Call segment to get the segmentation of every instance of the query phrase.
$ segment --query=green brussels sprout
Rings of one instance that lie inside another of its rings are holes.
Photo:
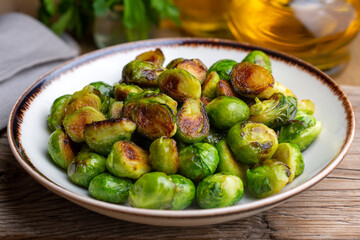
[[[100,121],[95,121],[91,123],[85,125],[84,130],[84,135],[85,141],[89,147],[98,153],[105,155],[108,155],[110,152],[114,143],[120,140],[130,140],[132,134],[136,128],[136,124],[130,120],[125,118],[119,119],[111,119]]]
[[[149,150],[150,152],[149,156],[149,160],[151,165],[154,170],[164,172],[167,174],[172,174],[176,173],[179,167],[179,160],[177,148],[176,143],[176,141],[170,138],[166,137],[161,137],[152,142],[152,143]]]
[[[189,178],[194,181],[199,181],[205,177],[210,175],[214,173],[216,169],[219,162],[219,158],[217,149],[213,145],[206,143],[195,143],[188,146],[179,151],[179,164],[180,162],[179,172],[180,174]]]
[[[211,102],[211,99],[210,99],[206,97],[202,96],[200,99],[202,103],[203,103],[205,107]]]
[[[205,81],[207,72],[207,68],[203,62],[199,59],[181,59],[183,60],[178,60],[175,62],[176,64],[173,63],[173,67],[171,68],[177,69],[181,69],[185,70],[192,75],[202,83]]]
[[[121,177],[125,177],[133,179],[137,179],[144,174],[151,171],[151,167],[149,161],[149,157],[147,152],[139,147],[133,142],[121,140],[115,143],[114,144],[110,153],[106,161],[106,167],[109,172],[116,176]]]
[[[166,67],[167,69],[171,69],[175,68],[178,63],[186,59],[182,58],[175,58],[177,59],[173,59]]]
[[[68,105],[66,106],[65,115],[66,116],[70,115],[78,109],[79,109],[86,106],[92,107],[97,110],[100,110],[101,106],[101,100],[99,96],[95,93],[94,92],[94,87],[90,85],[86,85],[82,90],[76,92],[72,95]]]
[[[195,198],[195,186],[191,180],[187,178],[177,174],[170,175],[172,181],[176,184],[176,188],[174,196],[170,209],[173,210],[182,210],[188,208],[192,203]]]
[[[297,107],[298,111],[300,111],[308,115],[313,115],[315,111],[315,107],[314,103],[310,100],[306,99],[307,100],[299,100],[298,103]]]
[[[247,175],[247,187],[250,194],[256,197],[261,198],[267,197],[276,193],[282,190],[284,186],[288,183],[289,179],[290,173],[288,166],[282,162],[270,159],[265,161],[260,165],[256,165],[252,168],[247,170],[246,177]]]
[[[193,99],[189,98],[184,101],[183,105],[179,111],[177,115],[177,127],[178,125],[176,136],[179,140],[187,143],[191,143],[200,141],[206,137],[209,133],[209,129],[210,125],[209,122],[204,105],[200,99]]]
[[[99,82],[94,82],[89,84],[94,87],[94,89],[98,90],[102,95],[109,98],[114,96],[114,88],[108,84],[105,83],[101,81],[97,81]]]
[[[298,111],[297,115],[295,118],[295,120],[286,125],[281,127],[279,135],[279,143],[291,143],[295,144],[299,146],[301,152],[305,150],[317,137],[320,134],[322,125],[320,121],[316,121],[316,120],[313,116],[304,114],[300,115],[302,111]]]
[[[158,83],[157,84],[157,79],[161,72],[163,72],[163,68],[160,67],[148,61],[134,60],[124,66],[122,73],[122,80],[126,83],[131,83],[144,87],[157,87]]]
[[[254,97],[263,98],[269,98],[274,92],[275,80],[271,74],[268,70],[260,66],[250,63],[246,62],[242,62],[233,66],[233,68],[230,74],[231,84],[235,92],[240,95],[251,98],[256,98]]]
[[[229,145],[237,160],[244,164],[250,165],[250,166],[261,163],[265,160],[270,159],[276,150],[278,145],[278,141],[277,136],[274,130],[261,123],[249,122],[239,122],[230,129],[227,135],[227,142]]]
[[[216,96],[237,96],[233,89],[232,88],[228,81],[222,79],[217,83],[215,91],[216,92]]]
[[[208,73],[213,72],[211,71],[216,71],[221,79],[223,79],[227,81],[230,81],[230,73],[234,65],[238,63],[237,62],[233,60],[228,59],[224,59],[216,62],[209,68]]]
[[[280,83],[279,82],[275,82],[275,84],[273,88],[273,93],[281,93],[288,97],[288,96],[292,96],[292,97],[296,98],[295,94],[289,89]]]
[[[176,185],[173,181],[171,177],[162,172],[153,172],[145,174],[137,180],[130,190],[129,197],[128,201],[131,206],[139,208],[158,209],[169,209],[174,198],[175,193],[176,189]]]
[[[226,137],[226,132],[222,131],[222,132],[214,130],[215,129],[210,129],[209,131],[209,135],[205,138],[204,138],[202,142],[207,143],[214,145],[218,143],[218,142]]]
[[[248,166],[243,164],[236,160],[235,156],[234,155],[231,151],[225,139],[219,141],[216,145],[217,151],[218,149],[219,159],[219,163],[217,168],[217,172],[227,172],[231,174],[239,177],[246,186],[246,172],[248,168]]]
[[[148,51],[141,54],[136,57],[135,60],[139,60],[146,61],[153,63],[155,65],[157,65],[162,66],[165,60],[165,58],[163,52],[158,48],[157,48],[153,51]]]
[[[219,76],[216,71],[211,71],[207,76],[203,84],[202,85],[202,96],[210,99],[214,99],[217,95],[216,90],[217,84],[218,84],[220,80]]]
[[[151,139],[155,139],[164,136],[171,137],[175,134],[177,129],[176,120],[175,115],[174,117],[173,112],[168,105],[159,103],[154,101],[146,100],[143,99],[138,102],[133,109],[132,114],[132,119],[136,124],[139,132],[145,136]]]
[[[102,173],[106,170],[105,164],[106,162],[106,158],[102,156],[95,153],[88,152],[84,152],[79,154],[72,160],[67,169],[67,173],[70,179],[76,184],[84,187],[88,187],[92,179],[96,176]]]
[[[196,194],[196,198],[198,205],[202,208],[216,208],[232,206],[242,199],[244,193],[244,189],[243,184],[240,178],[234,175],[229,174],[225,173],[218,173],[207,177],[200,182],[197,187]]]
[[[241,100],[235,97],[224,96],[220,96],[211,101],[206,107],[206,109],[211,125],[212,125],[220,129],[229,129],[238,122],[247,120],[249,117],[249,107]]]
[[[110,105],[109,110],[109,114],[108,112],[109,118],[115,119],[113,118],[120,118],[122,115],[122,111],[124,103],[121,101],[113,101]]]
[[[290,169],[289,183],[293,181],[294,177],[296,177],[302,174],[304,170],[305,164],[304,165],[304,160],[299,147],[295,144],[289,143],[279,143],[276,151],[272,157],[272,158],[282,162],[286,164]]]
[[[139,87],[139,86],[131,84],[122,83],[120,84],[115,85],[115,90],[114,88],[115,99],[118,101],[124,101],[130,93],[140,93],[144,91]]]
[[[85,125],[94,121],[101,121],[106,119],[106,117],[98,110],[89,106],[86,106],[79,109],[78,109],[70,115],[68,115],[64,118],[63,123],[66,132],[71,139],[75,142],[83,142],[85,139],[83,134]]]
[[[188,72],[182,69],[170,69],[163,72],[158,78],[158,82],[160,90],[174,99],[181,102],[188,98],[197,98],[197,99],[201,97],[201,85],[198,79],[192,75]]]
[[[286,97],[283,93],[275,93],[269,98],[271,99],[261,101],[257,98],[254,99],[256,103],[250,106],[250,116],[249,120],[263,123],[269,127],[274,128],[282,126],[290,120],[293,120],[297,111],[297,99],[291,96]]]
[[[63,119],[65,114],[66,108],[71,98],[71,95],[65,95],[58,97],[53,103],[51,107],[50,114],[47,118],[48,124],[49,127],[51,131],[54,131],[61,123]]]
[[[68,166],[76,154],[75,149],[70,138],[63,131],[61,128],[57,128],[50,136],[48,142],[48,152],[55,163],[59,166],[65,169],[67,169]]]
[[[131,180],[123,178],[119,178],[112,175],[108,173],[102,173],[102,174],[95,176],[91,181],[88,188],[90,195],[96,199],[103,201],[114,203],[125,203],[128,198],[130,189],[133,184]]]
[[[255,64],[260,66],[266,69],[271,73],[272,71],[271,62],[268,56],[263,52],[259,50],[255,50],[251,52],[243,59],[242,63],[243,62],[247,62]]]

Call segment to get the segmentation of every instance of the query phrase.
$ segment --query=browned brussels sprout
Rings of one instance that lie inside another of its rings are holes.
[[[131,83],[144,87],[157,87],[158,83],[157,84],[157,79],[161,72],[163,72],[163,68],[159,67],[148,61],[134,60],[129,63],[123,68],[122,75],[122,80],[126,83]]]
[[[119,141],[114,144],[110,153],[106,161],[106,167],[109,172],[116,176],[121,177],[125,177],[129,178],[136,179],[146,173],[151,171],[151,167],[149,161],[149,157],[147,152],[139,147],[135,143],[128,141]]]
[[[199,59],[184,59],[177,61],[172,68],[181,69],[185,70],[194,76],[202,83],[205,81],[207,72],[207,68],[203,62]]]
[[[49,139],[48,142],[48,151],[51,157],[56,164],[65,169],[67,169],[68,166],[76,154],[75,149],[70,138],[67,135],[67,134],[62,131],[60,127],[51,134]]]
[[[203,84],[202,85],[202,95],[203,97],[207,97],[209,99],[214,99],[217,95],[216,88],[217,90],[217,84],[219,83],[220,79],[218,73],[215,71],[211,71],[207,76]]]
[[[157,171],[165,172],[167,174],[172,174],[176,173],[179,167],[179,161],[177,148],[176,141],[170,138],[166,137],[161,137],[152,142],[152,143],[150,147],[150,153],[149,157],[150,163],[153,169]]]
[[[168,69],[170,69],[175,68],[178,63],[186,59],[182,58],[175,58],[177,59],[173,59],[166,67]]]
[[[61,96],[54,101],[51,107],[50,115],[47,117],[48,125],[51,131],[53,131],[57,128],[56,127],[60,125],[64,117],[66,108],[71,98],[71,95],[65,95]]]
[[[106,119],[106,118],[100,111],[88,106],[87,106],[79,109],[78,109],[70,115],[66,116],[63,121],[63,124],[66,132],[69,136],[74,142],[83,142],[85,139],[83,134],[85,125],[94,121],[101,121]]]
[[[183,105],[179,111],[177,115],[177,124],[178,128],[177,131],[176,136],[179,140],[187,143],[191,143],[200,141],[206,137],[209,133],[209,129],[210,125],[209,122],[204,105],[200,99],[193,99],[189,98],[184,101]]]
[[[260,66],[266,69],[271,73],[272,71],[271,62],[268,56],[263,52],[259,50],[255,50],[251,52],[243,59],[242,63],[243,62],[247,62],[255,64]]]
[[[223,79],[227,81],[230,81],[230,79],[229,75],[232,69],[232,68],[237,62],[233,60],[227,59],[223,59],[216,62],[209,68],[208,73],[212,71],[216,71],[221,79]]]
[[[123,104],[123,102],[121,101],[113,101],[110,105],[109,109],[109,113],[108,114],[109,118],[120,118],[122,114]]]
[[[203,103],[205,107],[211,102],[211,99],[210,99],[206,97],[202,96],[200,99],[202,103]]]
[[[81,90],[73,94],[68,105],[66,106],[65,115],[66,116],[71,114],[76,111],[76,110],[85,106],[93,107],[94,108],[98,110],[100,110],[101,105],[101,101],[100,97],[96,94],[94,92],[94,88],[92,85],[88,85]]]
[[[197,99],[201,97],[201,85],[199,81],[192,75],[186,71],[182,69],[170,69],[165,71],[159,76],[158,81],[160,90],[164,93],[176,100],[181,102],[188,98],[197,98]]]
[[[157,65],[162,66],[165,60],[165,58],[163,52],[158,48],[157,48],[154,50],[148,51],[141,54],[134,59],[139,60],[151,62],[155,65]]]
[[[216,90],[216,96],[236,96],[236,94],[229,83],[225,80],[221,79],[217,84],[216,87],[215,92]]]
[[[140,87],[136,85],[130,84],[120,83],[122,84],[119,84],[115,85],[115,100],[118,101],[124,101],[130,93],[140,93],[143,91]]]
[[[125,118],[120,119],[112,119],[101,121],[95,121],[91,123],[85,125],[84,129],[84,133],[85,141],[90,148],[99,153],[105,155],[109,154],[114,143],[120,140],[130,140],[132,134],[136,128],[136,124],[130,120]]]

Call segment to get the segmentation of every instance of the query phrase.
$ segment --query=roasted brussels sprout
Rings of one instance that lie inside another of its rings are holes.
[[[173,175],[170,175],[172,181],[176,184],[176,188],[174,196],[170,209],[173,210],[180,210],[185,209],[191,205],[195,197],[195,186],[191,180],[187,178],[177,174]]]
[[[153,172],[145,174],[137,180],[130,190],[129,197],[129,204],[134,207],[140,208],[157,209],[169,209],[174,198],[175,193],[176,189],[176,185],[173,181],[171,177],[162,172]]]
[[[119,119],[110,119],[102,121],[95,121],[91,123],[85,125],[84,130],[84,135],[85,141],[89,147],[98,153],[102,154],[107,156],[110,152],[114,143],[120,140],[130,140],[132,134],[136,128],[136,124],[130,120],[125,118]]]
[[[219,141],[216,145],[217,151],[218,149],[219,159],[219,163],[217,168],[217,172],[227,172],[231,174],[239,177],[246,186],[246,172],[248,168],[248,166],[243,164],[236,160],[236,159],[228,145],[225,139]]]
[[[211,99],[210,99],[206,97],[202,96],[200,99],[202,103],[203,103],[205,107],[211,102]]]
[[[88,187],[92,179],[96,176],[102,173],[106,170],[105,164],[106,158],[102,156],[95,153],[88,152],[84,152],[77,155],[71,162],[67,169],[67,173],[70,179],[76,184],[84,187]]]
[[[97,110],[100,110],[101,106],[101,101],[100,97],[96,94],[94,92],[94,87],[90,85],[86,85],[83,89],[79,91],[74,93],[71,98],[68,105],[66,106],[65,115],[66,116],[70,115],[71,114],[76,111],[76,110],[86,106],[92,107]]]
[[[158,48],[153,51],[148,51],[141,54],[136,57],[136,61],[137,60],[147,61],[152,63],[155,65],[157,65],[162,66],[165,60],[165,58],[163,52]]]
[[[205,80],[207,72],[207,68],[203,62],[199,59],[176,59],[170,64],[171,68],[180,69],[186,70],[188,72],[201,82],[202,84]]]
[[[216,127],[220,129],[228,129],[238,122],[247,120],[249,117],[249,107],[241,100],[235,97],[222,96],[214,99],[206,106],[206,110],[211,124]]]
[[[148,61],[134,60],[129,63],[123,68],[122,75],[122,80],[126,83],[131,83],[144,87],[157,87],[158,83],[157,84],[157,79],[161,72],[163,72],[163,68],[159,67]]]
[[[202,142],[208,143],[214,145],[218,143],[218,142],[226,137],[226,132],[222,131],[218,131],[213,129],[210,129],[209,134],[206,138],[204,138]]]
[[[195,143],[188,146],[179,151],[179,162],[180,164],[179,173],[189,178],[194,181],[200,181],[201,179],[214,173],[216,169],[219,162],[219,158],[217,149],[213,145],[206,143]]]
[[[110,98],[110,97],[114,97],[114,88],[108,84],[105,83],[101,81],[97,81],[99,82],[94,82],[89,84],[94,87],[97,90],[104,96]]]
[[[285,95],[286,96],[291,96],[295,98],[296,98],[295,94],[289,89],[280,83],[279,82],[275,82],[275,84],[273,90],[274,93],[281,93]]]
[[[218,74],[216,71],[212,71],[207,75],[205,80],[203,84],[202,85],[202,96],[207,98],[210,99],[214,99],[217,95],[216,90],[218,82],[219,84],[220,79]]]
[[[299,100],[298,103],[297,107],[298,111],[300,111],[308,115],[313,115],[315,111],[315,107],[314,103],[310,100],[306,99],[307,100]]]
[[[209,133],[209,126],[210,128],[209,120],[207,116],[205,108],[203,104],[200,99],[193,99],[189,98],[184,101],[183,105],[179,111],[177,115],[177,127],[178,125],[176,136],[179,140],[187,143],[191,143],[200,141],[206,137]]]
[[[278,145],[278,141],[277,136],[274,130],[261,123],[249,122],[239,122],[230,129],[227,136],[227,142],[229,145],[237,160],[244,164],[250,165],[250,166],[261,163],[265,160],[270,159],[275,152]]]
[[[192,75],[186,71],[182,69],[170,69],[163,72],[158,78],[159,87],[162,92],[168,95],[177,101],[181,102],[188,98],[197,98],[197,99],[201,97],[201,85],[198,79],[197,79]]]
[[[216,88],[216,96],[236,96],[236,94],[229,83],[225,80],[222,79],[217,83]]]
[[[291,173],[289,177],[289,182],[292,182],[294,178],[302,174],[304,170],[305,165],[304,164],[304,160],[299,147],[295,144],[287,143],[280,143],[275,153],[272,158],[282,162],[286,164],[288,166]]]
[[[115,91],[114,89],[115,95],[115,99],[118,101],[124,101],[130,93],[140,93],[143,91],[140,87],[136,85],[130,84],[120,83],[122,84],[119,84],[115,85]]]
[[[221,79],[223,79],[227,81],[230,81],[230,73],[234,65],[238,63],[237,62],[233,60],[228,59],[224,59],[216,62],[209,68],[208,73],[213,72],[211,71],[216,71]]]
[[[298,112],[295,118],[295,120],[286,125],[281,127],[279,135],[279,143],[292,143],[298,145],[301,151],[304,151],[317,137],[320,134],[322,125],[320,121],[316,121],[316,120],[313,116],[304,114]]]
[[[261,198],[267,197],[276,193],[282,190],[284,186],[288,183],[289,179],[290,173],[288,166],[282,162],[270,159],[265,161],[260,165],[256,165],[252,168],[247,170],[247,187],[249,191],[252,195],[256,197]]]
[[[275,93],[269,98],[271,99],[261,101],[257,98],[254,99],[256,103],[250,106],[250,116],[249,120],[263,123],[271,128],[275,128],[279,127],[283,125],[289,121],[294,119],[297,109],[297,99],[291,96],[287,97],[281,93]]]
[[[173,59],[166,67],[166,69],[171,69],[175,68],[178,63],[186,59],[182,58],[175,58],[177,59]]]
[[[124,103],[121,101],[114,101],[110,104],[108,116],[113,119],[116,118],[120,118],[122,115],[122,111]]]
[[[218,173],[207,177],[200,182],[197,187],[196,194],[196,198],[198,205],[202,208],[216,208],[232,206],[236,204],[243,197],[244,191],[243,184],[240,178],[234,175],[229,174],[225,173]]]
[[[150,153],[149,157],[150,163],[153,169],[157,171],[165,172],[167,174],[172,174],[176,173],[179,167],[179,160],[176,142],[172,139],[167,137],[161,137],[153,141],[153,142],[150,147]]]
[[[75,157],[76,153],[75,149],[70,138],[65,134],[61,128],[57,128],[50,136],[48,142],[48,152],[55,163],[59,166],[65,169],[67,169],[68,166],[74,157]]]
[[[268,56],[263,52],[259,50],[255,50],[251,52],[243,59],[242,63],[243,62],[247,62],[255,64],[260,66],[266,69],[271,73],[272,71],[271,62]]]
[[[116,176],[121,177],[125,177],[129,178],[136,179],[146,173],[151,171],[151,167],[149,161],[149,157],[147,152],[139,147],[133,142],[121,140],[117,142],[113,145],[112,149],[106,161],[106,167],[109,172]]]
[[[61,123],[63,119],[65,114],[66,108],[71,98],[71,95],[65,95],[61,96],[54,101],[51,107],[50,114],[47,118],[48,124],[49,127],[51,131],[54,131]]]
[[[85,140],[83,132],[84,132],[84,128],[87,123],[91,123],[94,121],[101,121],[106,119],[106,117],[99,111],[94,108],[87,106],[79,109],[78,109],[70,115],[68,115],[64,118],[63,123],[66,132],[69,136],[74,142],[82,142]]]
[[[260,66],[247,62],[243,62],[235,65],[234,66],[230,74],[231,84],[233,89],[236,93],[246,97],[255,98],[255,97],[262,98],[269,98],[274,92],[275,80],[271,74],[268,70]]]
[[[131,180],[124,178],[119,178],[112,175],[108,173],[102,173],[102,174],[95,176],[91,181],[88,188],[90,195],[96,199],[103,201],[114,203],[125,203],[128,198],[130,189],[133,184]]]

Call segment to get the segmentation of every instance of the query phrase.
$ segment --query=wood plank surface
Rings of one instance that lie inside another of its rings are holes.
[[[1,131],[0,136],[0,239],[71,239],[75,238],[96,239],[156,239],[176,238],[189,239],[328,239],[360,239],[360,135],[356,134],[355,139],[347,155],[340,165],[327,177],[317,185],[277,207],[270,210],[248,218],[216,225],[191,228],[161,227],[142,225],[113,219],[90,211],[76,205],[60,197],[43,187],[30,177],[20,166],[13,156],[9,148],[5,131]],[[360,87],[348,86],[343,86],[344,91],[348,94],[353,104],[358,119],[360,119]],[[357,119],[357,131],[359,133],[360,123]]]

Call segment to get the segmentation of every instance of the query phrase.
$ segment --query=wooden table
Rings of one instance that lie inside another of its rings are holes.
[[[113,219],[90,211],[76,205],[56,195],[39,184],[28,175],[20,166],[13,156],[8,145],[6,131],[2,130],[0,134],[0,239],[22,239],[26,238],[55,239],[83,238],[88,239],[118,239],[122,238],[143,239],[175,238],[194,239],[222,239],[237,238],[260,239],[360,239],[360,136],[356,135],[353,144],[344,160],[332,173],[317,185],[273,209],[248,218],[216,225],[191,228],[159,227],[136,224]],[[360,119],[360,37],[359,35],[352,45],[352,58],[347,69],[334,79],[340,83],[352,102],[355,110],[357,119]],[[359,131],[360,124],[357,120],[357,133]]]

